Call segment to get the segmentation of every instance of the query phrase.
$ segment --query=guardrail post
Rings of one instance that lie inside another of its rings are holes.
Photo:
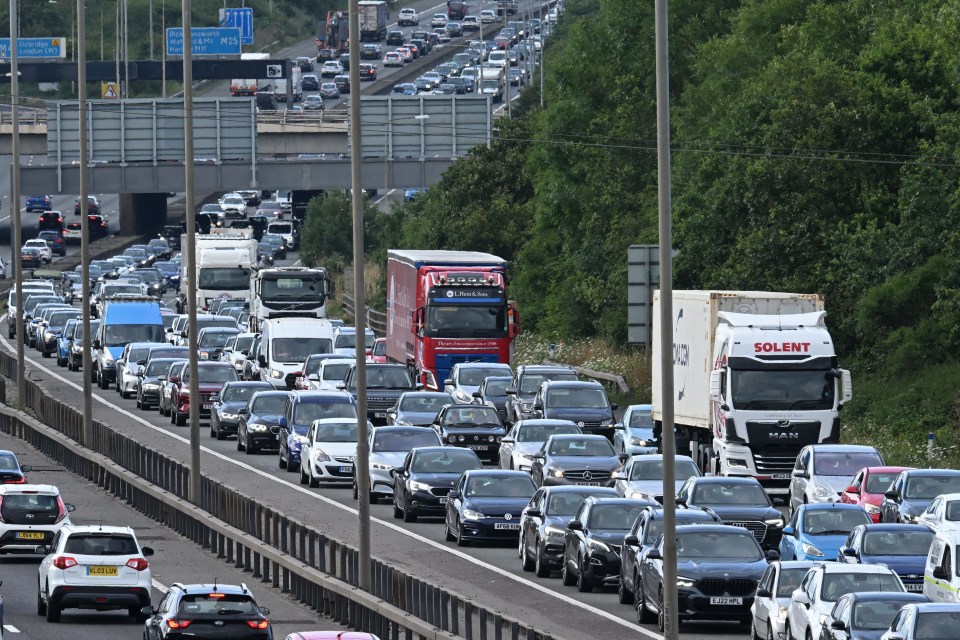
[[[474,635],[473,632],[473,622],[474,606],[470,600],[463,600],[464,610],[464,635],[467,640],[473,640]]]

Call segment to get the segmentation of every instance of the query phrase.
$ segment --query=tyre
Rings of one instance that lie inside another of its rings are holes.
[[[244,444],[244,440],[240,435],[238,430],[238,435],[236,443],[236,449],[239,453],[239,451],[244,451],[246,448]]]
[[[634,599],[634,594],[626,589],[624,581],[623,576],[621,576],[620,583],[618,589],[618,601],[620,604],[629,605],[633,603]]]
[[[369,504],[378,504],[379,502],[380,496],[372,491],[371,490],[368,494],[368,500]]]
[[[222,441],[226,439],[226,434],[220,427],[219,422],[218,424],[218,428],[217,428],[215,436],[217,440]]]
[[[456,540],[456,536],[452,533],[451,532],[449,528],[445,523],[444,527],[445,531],[445,540],[449,542],[455,541]]]
[[[212,438],[216,438],[216,432],[213,425],[212,420],[209,432],[209,437]]]
[[[551,571],[548,565],[543,561],[543,557],[540,551],[540,545],[538,540],[537,542],[537,548],[538,550],[535,559],[535,565],[534,572],[537,577],[546,578],[550,576]]]
[[[456,543],[458,547],[465,547],[469,545],[469,540],[463,536],[463,528],[458,521],[456,532]]]
[[[665,621],[666,615],[664,610],[663,597],[663,591],[662,585],[658,591],[658,603],[657,622],[657,626],[660,632],[663,633],[665,629]]]
[[[398,506],[394,500],[393,507],[393,516],[396,520],[402,518],[403,514],[402,510]],[[448,536],[449,534],[449,530],[447,530]]]
[[[141,624],[145,623],[148,618],[149,617],[142,614],[140,608],[133,607],[128,609],[128,615],[134,619],[137,623]]]
[[[405,502],[403,508],[403,521],[409,523],[414,523],[418,521],[418,516],[409,503]]]
[[[592,581],[587,574],[587,567],[581,558],[580,565],[576,581],[576,585],[578,592],[585,593],[589,593],[593,591]]]
[[[306,485],[311,481],[307,474],[305,468],[304,470],[304,465],[301,464],[299,474],[299,481],[301,485]]]
[[[187,414],[181,414],[177,411],[175,414],[175,422],[176,426],[185,426],[187,418]]]
[[[524,546],[523,542],[521,537],[520,547],[521,561],[521,567],[523,571],[528,572],[532,572],[535,567],[535,560],[530,558],[525,545]]]
[[[259,453],[259,449],[252,444],[252,443],[248,441],[244,445],[245,454],[252,455]]]
[[[46,351],[47,350],[41,350],[41,354],[43,358],[49,358],[51,357],[51,353]]]
[[[654,620],[654,615],[645,605],[645,595],[643,590],[643,586],[641,582],[635,582],[635,589],[636,593],[635,602],[638,622],[642,624],[651,624]],[[637,580],[640,579],[638,575]]]
[[[47,612],[47,604],[43,599],[41,595],[40,590],[38,588],[37,597],[37,616],[45,616]]]
[[[562,584],[565,586],[572,586],[576,584],[577,579],[574,575],[570,573],[565,554],[562,561],[561,576]]]
[[[312,488],[317,488],[320,486],[320,482],[319,478],[314,477],[312,474],[308,474],[309,486]],[[301,466],[302,468],[302,463]]]
[[[278,455],[278,467],[281,469],[286,469],[288,465],[286,461],[281,457],[283,456]]]
[[[61,617],[61,609],[60,607],[49,602],[49,597],[48,600],[46,614],[46,621],[52,623],[56,623],[60,621]]]

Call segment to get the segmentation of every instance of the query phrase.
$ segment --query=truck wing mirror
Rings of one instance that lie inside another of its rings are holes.
[[[723,372],[720,369],[711,371],[710,377],[709,390],[710,400],[714,402],[721,402],[721,377]]]

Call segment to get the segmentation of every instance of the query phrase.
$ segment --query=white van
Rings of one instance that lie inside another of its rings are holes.
[[[299,372],[301,366],[311,354],[333,353],[334,326],[327,320],[318,318],[286,317],[266,319],[261,322],[262,335],[257,358],[260,380],[268,382],[278,389],[293,388],[296,376],[289,375]]]
[[[957,551],[960,546],[960,531],[940,531],[934,538],[929,551],[924,572],[924,582],[923,593],[933,602],[943,602],[956,603],[960,600],[960,556]]]

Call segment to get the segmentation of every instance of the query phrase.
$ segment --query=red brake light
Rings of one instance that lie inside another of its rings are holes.
[[[71,567],[78,565],[78,563],[73,557],[67,556],[59,556],[53,560],[53,564],[57,569],[65,570]]]
[[[246,622],[250,628],[255,629],[267,629],[269,625],[269,620],[247,620]]]
[[[26,478],[22,475],[21,477],[13,479],[8,480],[4,483],[13,484],[26,484],[27,482]]]
[[[149,564],[147,560],[143,558],[132,558],[125,563],[127,567],[133,568],[138,571],[142,571],[148,568]]]
[[[223,593],[210,593],[209,595],[208,593],[208,598],[213,599],[221,599],[225,598],[225,594]]]
[[[183,629],[187,627],[191,624],[191,620],[167,619],[167,625],[172,629]]]
[[[58,514],[57,518],[55,522],[59,522],[64,519],[67,515],[67,510],[62,500],[62,497],[58,496],[57,498]]]

